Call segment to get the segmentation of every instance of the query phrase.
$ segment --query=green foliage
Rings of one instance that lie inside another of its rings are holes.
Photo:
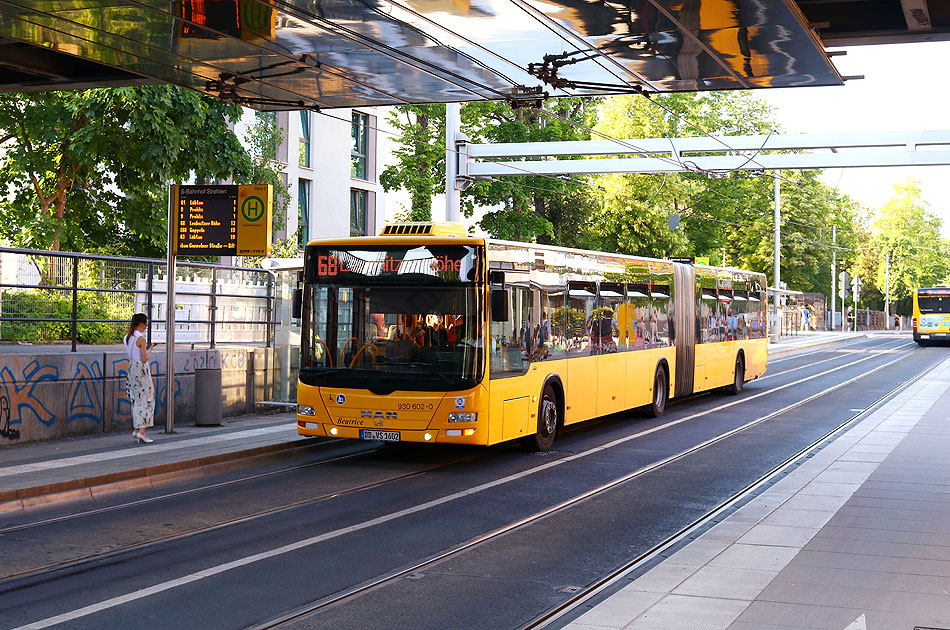
[[[411,208],[405,209],[399,219],[410,221],[429,221],[432,217],[431,205],[433,195],[444,192],[445,168],[445,106],[441,104],[431,105],[405,105],[393,107],[389,122],[400,134],[399,146],[393,153],[397,160],[396,164],[388,166],[380,175],[380,182],[385,191],[404,189],[409,191],[411,198]]]
[[[271,257],[276,258],[297,258],[300,251],[298,247],[296,236],[294,235],[286,239],[278,239],[273,243]],[[251,267],[262,267],[263,257],[239,257],[235,263],[236,266]]]
[[[38,289],[29,291],[17,290],[4,290],[1,296],[4,314],[13,317],[30,317],[68,320],[72,319],[72,297],[69,291]],[[71,339],[71,325],[70,321],[16,322],[5,321],[0,324],[0,339],[7,341],[47,342]],[[78,342],[88,344],[112,344],[121,342],[120,327],[106,322],[81,322],[77,324]],[[78,319],[114,319],[104,298],[100,293],[80,292],[77,297]]]
[[[273,230],[275,234],[284,228],[287,211],[290,201],[289,184],[284,182],[277,156],[279,148],[283,140],[283,132],[278,123],[276,114],[272,112],[255,112],[254,123],[248,129],[244,140],[248,146],[249,162],[248,169],[244,177],[244,183],[260,185],[271,185],[274,191],[273,208]]]
[[[463,213],[471,217],[476,208],[488,208],[479,225],[493,237],[658,257],[686,255],[705,256],[718,263],[771,273],[773,264],[773,227],[774,180],[771,174],[734,172],[715,178],[696,172],[681,174],[643,174],[570,177],[513,176],[493,181],[476,181],[461,194]],[[635,154],[636,139],[710,135],[768,134],[779,130],[771,108],[749,92],[723,92],[666,94],[649,100],[639,96],[622,96],[600,99],[564,99],[544,102],[544,110],[512,109],[505,102],[475,102],[461,107],[462,129],[475,143],[528,142],[586,140],[593,136],[631,140]],[[831,281],[831,227],[838,227],[839,270],[855,261],[846,248],[857,246],[861,237],[854,228],[861,208],[820,181],[818,171],[787,171],[782,173],[782,278],[793,290],[829,292]],[[406,217],[427,221],[431,216],[431,196],[443,190],[444,113],[401,107],[403,152],[400,164],[387,170],[386,189],[418,186],[420,207],[415,204]],[[428,136],[415,122],[421,112],[439,119],[439,124],[427,123]],[[681,230],[669,230],[669,215],[681,215]]]
[[[0,95],[0,188],[10,193],[0,203],[0,236],[14,245],[39,249],[107,252],[143,256],[161,256],[165,251],[168,183],[186,181],[193,174],[200,179],[241,179],[251,171],[248,156],[227,124],[240,116],[240,107],[179,87],[163,85],[153,86]]]
[[[477,181],[461,194],[462,211],[470,217],[477,206],[502,206],[483,215],[480,227],[496,238],[585,247],[590,244],[585,231],[578,229],[595,206],[584,179],[531,176],[517,176],[495,181]],[[597,99],[585,98],[546,100],[541,111],[530,109],[512,109],[506,102],[480,102],[468,104],[461,109],[463,131],[475,142],[546,142],[590,139],[589,128],[595,121]]]
[[[950,244],[941,238],[942,220],[930,210],[927,203],[922,200],[919,182],[909,178],[904,184],[894,186],[894,195],[879,212],[870,229],[864,228],[861,240],[864,245],[850,271],[862,278],[861,304],[883,309],[887,253],[890,257],[889,296],[901,314],[910,314],[912,307],[912,294],[915,289],[946,283],[950,277]]]
[[[567,305],[556,308],[551,315],[551,323],[555,330],[561,330],[566,326],[567,330],[571,331],[584,328],[586,321],[584,311]]]

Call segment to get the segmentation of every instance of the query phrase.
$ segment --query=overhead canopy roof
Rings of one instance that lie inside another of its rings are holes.
[[[21,91],[157,82],[179,84],[264,110],[463,101],[546,95],[551,97],[623,93],[642,87],[646,91],[685,91],[840,84],[841,79],[797,4],[789,0],[63,0],[0,0],[0,90]]]

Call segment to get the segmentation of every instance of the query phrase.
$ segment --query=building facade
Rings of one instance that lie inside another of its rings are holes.
[[[282,229],[275,230],[274,239],[295,239],[300,250],[309,239],[376,234],[384,221],[385,212],[379,177],[382,167],[377,128],[378,115],[375,108],[331,110],[319,113],[310,111],[287,111],[265,114],[247,110],[237,130],[239,137],[246,138],[255,116],[274,115],[284,137],[276,155],[290,199]]]

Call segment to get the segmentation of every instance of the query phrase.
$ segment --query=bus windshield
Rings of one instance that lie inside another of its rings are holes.
[[[304,299],[300,380],[306,385],[366,389],[380,395],[398,391],[449,391],[473,388],[481,379],[483,315],[472,270],[477,267],[474,248],[454,246],[446,253],[435,247],[406,250],[338,250],[319,247],[309,248]],[[414,260],[412,269],[406,266],[406,260]]]
[[[933,314],[931,313],[945,314],[950,313],[950,295],[932,295],[928,296],[922,295],[918,295],[918,305],[920,313],[925,314]]]

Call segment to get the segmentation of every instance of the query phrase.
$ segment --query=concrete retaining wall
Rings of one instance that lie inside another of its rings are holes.
[[[0,354],[0,446],[106,432],[131,430],[130,402],[125,392],[128,361],[124,350],[112,352],[86,352],[51,354]],[[227,416],[253,412],[255,401],[270,400],[271,392],[273,351],[265,348],[230,348],[210,350],[181,350],[175,352],[174,379],[175,425],[195,424],[194,372],[196,368],[220,368],[222,372],[222,415]],[[156,377],[155,427],[164,427],[166,418],[165,397],[167,376],[165,351],[160,350],[152,355],[151,370]]]

